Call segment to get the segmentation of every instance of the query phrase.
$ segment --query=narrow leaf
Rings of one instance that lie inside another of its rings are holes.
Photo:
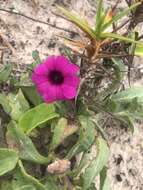
[[[130,43],[133,43],[138,44],[143,46],[143,43],[139,41],[136,41],[130,38],[122,36],[122,35],[114,33],[102,33],[101,36],[103,38],[111,38],[116,39]]]
[[[111,190],[111,188],[109,180],[107,176],[107,169],[105,166],[100,173],[100,190]]]
[[[126,9],[121,12],[113,17],[113,19],[109,21],[109,22],[104,24],[102,28],[102,32],[103,31],[113,24],[114,23],[121,19],[123,17],[128,15],[131,11],[132,10],[134,9],[142,3],[140,2],[134,4],[133,5]]]
[[[94,123],[91,121],[90,117],[86,116],[79,116],[79,120],[81,124],[81,126],[79,130],[80,130],[79,133],[79,138],[77,142],[72,148],[69,152],[67,156],[68,159],[72,158],[74,155],[78,154],[83,151],[87,151],[93,143],[95,138],[96,132]]]
[[[101,171],[106,164],[108,160],[109,154],[109,149],[105,140],[104,140],[100,137],[98,137],[96,141],[97,145],[98,151],[96,159],[92,161],[86,169],[83,177],[84,180],[83,189],[86,190],[89,188],[95,178]]]
[[[123,101],[130,101],[131,99],[138,98],[138,102],[139,101],[143,102],[143,88],[141,87],[134,87],[127,89],[117,93],[112,96],[112,99],[118,101],[122,102]]]
[[[60,118],[57,124],[54,129],[53,134],[54,132],[53,136],[52,143],[51,145],[53,149],[57,147],[61,142],[63,138],[63,134],[65,129],[67,126],[67,120],[64,118]]]
[[[84,21],[86,20],[80,18],[80,16],[77,16],[71,12],[63,8],[64,7],[57,6],[57,7],[69,20],[77,26],[84,32],[89,36],[94,39],[96,38],[96,37],[93,30],[92,29],[87,22],[88,21]]]
[[[142,46],[138,46],[138,44],[135,49],[135,52],[134,52],[136,56],[143,56],[143,44]]]

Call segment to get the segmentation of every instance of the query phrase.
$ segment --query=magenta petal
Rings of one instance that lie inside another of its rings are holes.
[[[38,75],[46,75],[47,71],[48,73],[48,68],[45,64],[41,63],[43,64],[40,64],[37,66],[36,67],[34,70],[34,73]]]
[[[37,85],[41,85],[39,84],[44,83],[48,81],[47,77],[44,76],[46,75],[38,75],[34,73],[33,73],[31,78],[33,82]]]
[[[58,69],[62,71],[64,75],[73,74],[77,74],[79,71],[80,70],[78,66],[69,62],[69,60],[63,56],[57,56],[56,61],[55,65],[56,63],[56,69]]]
[[[48,103],[58,100],[64,100],[65,99],[62,92],[61,87],[54,86],[53,88],[49,88],[51,89],[47,92],[49,93],[44,94],[43,99],[44,97],[44,100]]]
[[[64,80],[64,84],[74,87],[78,87],[80,82],[80,78],[76,76],[72,76],[70,75],[68,76],[69,75],[65,76]]]
[[[76,91],[78,90],[74,87],[64,84],[62,87],[63,91],[63,95],[64,95],[66,99],[73,99],[76,95]]]
[[[55,56],[50,56],[41,64],[37,65],[35,69],[34,68],[34,72],[38,75],[47,75],[47,74],[49,71],[54,69],[55,61]]]
[[[46,66],[48,70],[51,70],[55,69],[55,63],[56,57],[54,56],[50,56],[42,63],[46,65],[44,66]]]
[[[38,88],[39,93],[40,93],[45,101],[49,103],[57,100],[63,100],[64,98],[61,87],[49,84],[50,83],[44,83],[38,86]]]

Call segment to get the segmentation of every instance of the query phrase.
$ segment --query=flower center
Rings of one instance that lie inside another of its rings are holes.
[[[64,80],[63,74],[59,71],[53,70],[52,72],[51,70],[48,76],[51,83],[57,85],[62,84]]]

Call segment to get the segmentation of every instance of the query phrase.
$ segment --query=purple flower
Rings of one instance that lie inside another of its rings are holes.
[[[80,80],[78,76],[77,75],[79,71],[79,67],[76,65],[71,63],[68,59],[63,56],[49,56],[43,63],[36,66],[32,75],[32,80],[35,84],[39,92],[45,101],[49,103],[55,101],[60,100],[64,100],[73,99],[76,95]]]

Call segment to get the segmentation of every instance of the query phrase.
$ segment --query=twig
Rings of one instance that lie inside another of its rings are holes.
[[[75,32],[61,27],[57,26],[54,24],[47,22],[36,19],[28,16],[21,13],[13,12],[15,11],[8,10],[1,8],[0,7],[0,11],[6,12],[12,14],[18,15],[30,20],[34,22],[36,22],[47,25],[51,27],[55,27],[53,28],[64,31],[69,33],[78,35],[79,34]]]

